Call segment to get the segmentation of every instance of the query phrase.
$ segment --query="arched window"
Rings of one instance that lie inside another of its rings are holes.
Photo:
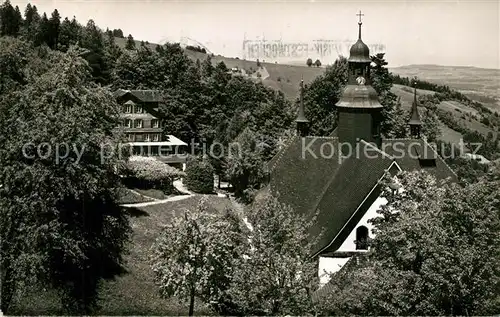
[[[364,226],[361,226],[356,229],[356,250],[367,250],[368,248],[368,228]]]

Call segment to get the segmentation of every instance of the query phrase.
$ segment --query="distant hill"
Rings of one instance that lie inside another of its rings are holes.
[[[496,111],[500,110],[500,69],[488,69],[473,67],[450,66],[430,65],[411,65],[407,66],[390,68],[390,71],[401,76],[410,77],[417,76],[419,79],[434,83],[447,85],[459,91],[472,99],[480,102],[492,110]]]

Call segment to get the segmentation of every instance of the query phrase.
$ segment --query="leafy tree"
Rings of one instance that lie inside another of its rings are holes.
[[[38,30],[39,24],[41,19],[36,6],[32,6],[28,3],[24,13],[25,13],[24,26],[23,30],[23,34],[29,41],[34,42]]]
[[[374,66],[371,67],[371,72],[370,74],[373,88],[376,90],[379,96],[379,100],[383,107],[382,112],[381,133],[389,136],[401,133],[400,127],[403,123],[395,121],[405,119],[398,116],[398,113],[396,113],[397,97],[391,90],[392,86],[392,77],[387,68],[388,64],[384,57],[385,53],[379,53],[371,57]],[[399,131],[397,132],[393,130],[397,127]]]
[[[0,36],[16,36],[19,34],[20,28],[23,22],[21,14],[18,7],[14,8],[11,4],[10,0],[6,0],[0,7]]]
[[[266,178],[264,167],[264,161],[261,154],[260,144],[258,142],[256,134],[252,132],[249,128],[246,128],[239,136],[234,143],[229,146],[229,152],[226,161],[226,174],[230,182],[234,189],[235,196],[247,202],[252,200],[254,191],[259,189]]]
[[[0,143],[6,145],[0,152],[1,169],[0,174],[0,215],[1,310],[6,313],[16,292],[24,285],[38,284],[59,289],[64,307],[73,313],[88,314],[96,304],[99,282],[122,271],[122,255],[125,250],[130,228],[126,214],[116,202],[116,185],[120,180],[114,169],[119,163],[119,157],[110,155],[109,144],[115,144],[119,139],[114,130],[118,122],[118,106],[109,92],[91,82],[87,63],[77,56],[81,53],[71,48],[67,54],[56,52],[48,54],[46,62],[51,67],[40,76],[26,77],[30,80],[17,91],[4,96],[0,109]],[[49,142],[50,149],[46,146],[35,148],[45,142]],[[102,144],[107,144],[106,150],[101,154]],[[54,155],[56,148],[61,151],[59,156]],[[39,66],[35,64],[32,69],[36,72]],[[78,155],[74,148],[84,155]]]
[[[395,190],[388,186],[383,195],[389,201],[380,211],[380,217],[374,220],[376,236],[372,241],[367,260],[341,276],[333,275],[332,293],[325,301],[330,307],[328,314],[420,315],[488,315],[498,311],[500,279],[500,271],[497,264],[500,259],[500,233],[499,194],[498,189],[500,178],[497,171],[477,183],[463,187],[441,183],[425,172],[402,173],[397,179],[402,190]],[[356,281],[356,283],[346,283],[342,281]]]
[[[185,185],[191,190],[195,192],[200,193],[206,194],[213,193],[214,181],[214,171],[212,167],[207,159],[195,159],[188,162],[186,168],[186,177],[184,181]]]
[[[49,47],[53,49],[57,48],[59,34],[60,26],[60,16],[56,8],[51,15],[51,18],[49,19],[48,26],[47,42],[46,43]]]
[[[408,127],[409,117],[411,114],[410,112],[406,112],[402,109],[401,98],[399,97],[396,104],[391,121],[392,128],[386,136],[389,138],[406,138],[408,135]]]
[[[320,67],[321,65],[321,63],[319,59],[317,59],[314,63],[314,64],[316,67]]]
[[[240,236],[233,216],[229,215],[231,210],[222,215],[209,209],[206,200],[202,197],[195,211],[187,211],[181,216],[174,218],[172,222],[167,225],[153,246],[151,255],[152,267],[156,280],[159,285],[161,294],[166,297],[175,296],[189,301],[189,310],[188,315],[192,317],[194,310],[195,298],[199,297],[207,303],[222,304],[227,300],[227,291],[231,280],[234,263],[239,255],[240,244],[245,242]]]
[[[203,62],[202,67],[202,74],[205,78],[209,78],[213,74],[214,70],[214,68],[212,64],[211,57],[212,56],[208,55],[207,56]]]
[[[124,38],[124,35],[122,30],[120,29],[113,29],[112,33],[114,37],[123,38]]]
[[[248,218],[251,228],[249,242],[251,248],[245,248],[245,253],[236,264],[230,295],[242,315],[305,315],[314,312],[311,296],[318,284],[317,276],[316,261],[310,258],[312,251],[311,246],[315,239],[309,239],[307,232],[310,225],[304,218],[290,215],[296,215],[290,207],[282,204],[274,197],[267,194],[257,200],[250,211]]]
[[[152,157],[132,156],[129,160],[126,165],[124,173],[127,176],[124,181],[126,185],[133,187],[144,188],[156,188],[160,189],[164,192],[169,194],[174,191],[173,181],[179,177],[185,176],[185,173],[158,160]]]
[[[431,142],[435,142],[440,135],[441,135],[440,124],[438,116],[437,116],[435,107],[427,107],[422,120],[422,132],[427,138]]]
[[[306,64],[309,68],[310,67],[313,65],[313,62],[311,58],[308,58],[306,62]]]
[[[136,47],[135,41],[132,35],[130,33],[127,38],[127,40],[126,44],[125,49],[129,50],[133,50],[137,48]]]
[[[339,57],[332,66],[327,66],[325,73],[315,78],[310,85],[305,85],[304,94],[305,114],[310,122],[310,134],[319,136],[330,135],[336,127],[337,115],[335,104],[339,101],[344,88],[347,83],[347,74],[348,66],[346,57]],[[298,104],[298,99],[295,103]]]

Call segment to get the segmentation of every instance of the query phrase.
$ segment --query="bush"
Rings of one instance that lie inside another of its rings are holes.
[[[160,189],[167,194],[172,193],[174,189],[173,184],[174,179],[185,175],[185,173],[177,169],[159,161],[157,159],[150,157],[133,156],[129,160],[125,167],[125,174],[123,180],[124,184],[128,187],[132,187],[144,189],[152,189],[150,188]]]
[[[186,169],[186,173],[185,184],[191,191],[198,193],[206,194],[213,193],[214,181],[214,170],[210,163],[205,160],[196,159],[187,163]]]

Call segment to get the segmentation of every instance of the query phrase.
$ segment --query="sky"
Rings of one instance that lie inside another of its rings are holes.
[[[473,66],[487,68],[500,68],[500,1],[411,1],[407,0],[377,1],[322,1],[318,0],[306,1],[240,1],[234,0],[226,1],[204,0],[193,1],[73,0],[58,1],[54,0],[22,1],[11,0],[12,4],[19,5],[22,12],[28,1],[36,5],[40,12],[51,13],[56,7],[62,17],[76,17],[79,22],[84,24],[91,18],[102,28],[121,28],[126,35],[132,34],[135,39],[158,43],[188,39],[188,44],[202,43],[213,53],[229,57],[252,58],[243,47],[244,39],[260,44],[263,40],[294,44],[306,43],[311,51],[316,40],[329,40],[340,43],[355,43],[358,35],[358,11],[362,10],[362,38],[367,45],[383,45],[389,66],[401,66],[415,64],[431,64],[455,66]],[[335,59],[337,52],[325,57],[327,63]],[[346,56],[348,46],[339,50]],[[277,62],[289,59],[276,57]]]

